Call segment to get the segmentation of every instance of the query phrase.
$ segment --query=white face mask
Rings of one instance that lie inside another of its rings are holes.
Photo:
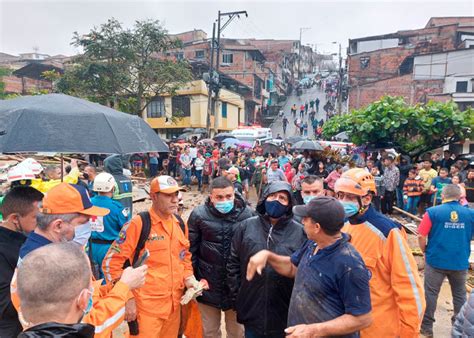
[[[91,235],[91,228],[90,223],[88,220],[87,222],[79,225],[74,228],[74,232],[75,232],[74,236],[73,241],[74,242],[82,246],[86,245]]]

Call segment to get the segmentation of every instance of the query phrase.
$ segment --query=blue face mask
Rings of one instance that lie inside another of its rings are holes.
[[[93,296],[93,289],[94,291],[93,287],[91,292],[91,290],[88,291],[91,293],[90,299],[89,297],[88,303],[86,309],[83,311],[85,316],[86,315],[91,312],[91,310],[93,306],[93,299],[92,294]]]
[[[345,214],[346,217],[350,217],[356,215],[359,211],[359,207],[357,203],[353,202],[341,202],[344,208]]]
[[[279,218],[283,216],[288,210],[288,206],[286,206],[275,200],[276,201],[265,201],[265,208],[266,212],[270,217],[275,218]]]
[[[91,235],[91,228],[90,223],[89,221],[85,223],[80,225],[79,225],[74,228],[75,233],[74,235],[73,242],[74,242],[82,246],[86,245]]]
[[[214,206],[220,213],[225,214],[229,213],[234,207],[234,200],[226,200],[228,201],[216,202],[214,205]]]
[[[303,199],[303,201],[305,205],[309,203],[311,200],[315,198],[315,196],[309,195],[308,196],[304,196]]]

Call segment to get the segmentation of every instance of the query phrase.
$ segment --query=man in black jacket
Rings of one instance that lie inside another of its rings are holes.
[[[225,312],[225,317],[227,337],[232,338],[243,337],[243,327],[237,323],[235,311],[232,310],[232,304],[229,294],[227,275],[227,267],[230,254],[230,248],[234,230],[240,222],[253,216],[253,213],[239,194],[235,194],[232,182],[222,176],[212,180],[210,196],[204,204],[195,208],[191,214],[188,221],[190,245],[194,273],[197,279],[206,279],[209,284],[209,290],[205,291],[198,299],[203,325],[203,337],[216,338],[221,337],[221,311]]]
[[[121,203],[122,204],[127,215],[128,220],[130,220],[133,214],[132,183],[130,179],[123,173],[124,167],[124,159],[119,155],[111,155],[105,159],[104,163],[104,167],[105,171],[111,174],[114,178],[116,182],[116,186],[114,192],[113,199]]]
[[[245,326],[245,337],[270,338],[284,338],[289,306],[294,280],[280,275],[270,266],[264,269],[261,275],[257,276],[251,281],[246,280],[246,271],[249,258],[261,250],[268,250],[279,255],[289,256],[301,247],[306,238],[302,225],[294,220],[292,210],[294,203],[291,198],[291,187],[287,182],[276,181],[269,184],[264,191],[262,200],[258,203],[256,209],[259,215],[243,221],[235,231],[232,243],[230,261],[228,265],[228,275],[230,294],[235,301],[238,322]]]
[[[56,243],[47,245],[33,251],[25,257],[18,269],[18,291],[21,301],[22,311],[25,321],[31,324],[29,328],[20,334],[18,338],[35,337],[94,337],[94,326],[80,323],[83,316],[89,312],[92,307],[92,279],[90,265],[87,257],[79,245],[72,243]]]
[[[19,257],[19,251],[26,239],[26,235],[34,230],[36,226],[36,215],[39,211],[38,204],[43,198],[43,194],[34,188],[25,186],[19,186],[9,191],[6,195],[0,208],[0,210],[3,215],[3,222],[0,222],[0,325],[0,337],[15,337],[22,331],[22,327],[18,319],[18,315],[11,301],[10,289],[10,285]]]

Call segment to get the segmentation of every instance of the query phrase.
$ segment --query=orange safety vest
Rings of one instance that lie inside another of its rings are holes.
[[[359,224],[351,224],[347,222],[341,231],[351,234],[351,243],[361,255],[372,275],[370,281],[372,312],[373,321],[372,325],[361,331],[361,337],[418,337],[425,308],[425,302],[423,286],[418,271],[417,266],[406,240],[406,235],[396,228],[390,229],[387,236],[369,221]]]
[[[162,319],[167,319],[171,313],[180,308],[180,300],[183,295],[185,279],[193,275],[193,271],[191,263],[191,255],[189,251],[189,241],[180,228],[178,220],[173,216],[170,222],[163,222],[154,211],[150,208],[151,226],[150,234],[145,244],[145,249],[149,250],[150,255],[146,263],[148,267],[145,285],[138,289],[132,291],[137,305],[137,311],[149,316],[155,316]],[[108,283],[118,279],[122,273],[124,262],[133,259],[136,247],[140,237],[142,226],[141,218],[137,215],[128,223],[122,229],[117,240],[111,246],[103,261],[103,270]]]

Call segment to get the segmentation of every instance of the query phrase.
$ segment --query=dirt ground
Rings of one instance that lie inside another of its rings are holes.
[[[434,325],[434,337],[450,337],[451,327],[451,317],[453,312],[453,308],[451,292],[448,281],[446,279],[442,287],[438,300],[437,310],[435,315],[436,321]],[[207,196],[208,195],[196,191],[196,187],[193,187],[193,190],[189,192],[185,192],[183,198],[184,204],[183,219],[187,220],[192,210],[197,206],[202,204]],[[147,200],[146,201],[140,202],[134,204],[134,213],[146,210],[151,206],[151,201]],[[418,248],[416,236],[409,235],[409,243],[413,250]],[[249,201],[254,209],[257,201],[255,190],[251,191]],[[127,330],[126,324],[116,330],[117,337],[123,337],[122,331],[123,332]],[[423,258],[419,256],[415,257],[420,268],[423,269]],[[225,332],[225,325],[222,326],[223,337],[226,337]],[[420,269],[420,274],[423,279],[423,271]]]

